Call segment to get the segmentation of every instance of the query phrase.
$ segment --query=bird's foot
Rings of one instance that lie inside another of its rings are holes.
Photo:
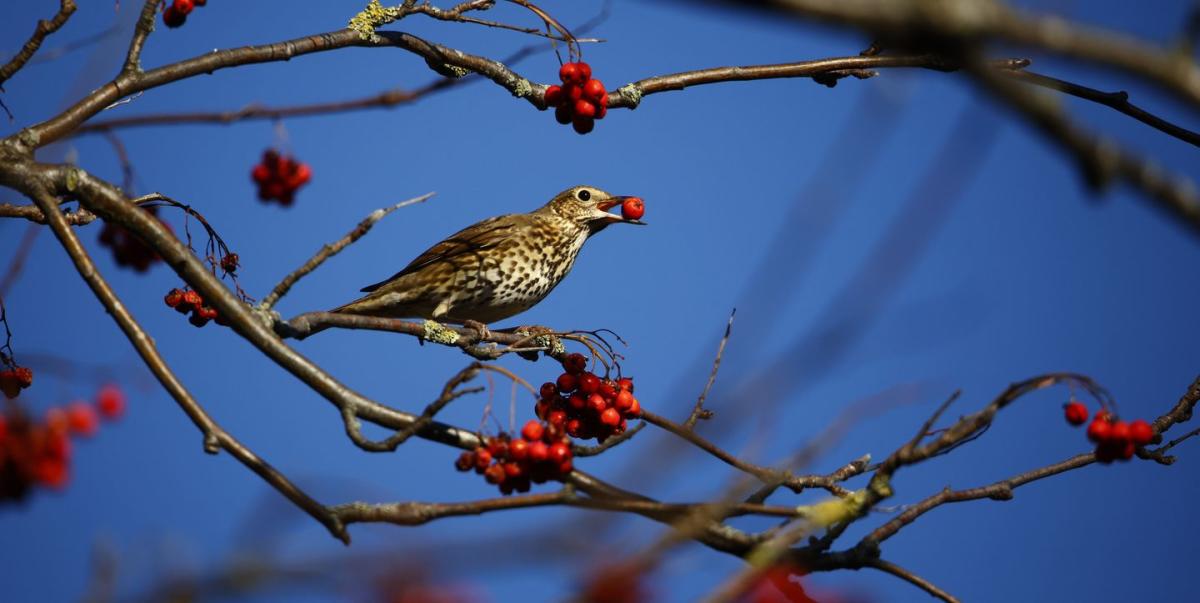
[[[463,323],[463,327],[469,329],[476,331],[476,343],[482,342],[490,338],[491,333],[486,324],[476,321],[467,319]]]

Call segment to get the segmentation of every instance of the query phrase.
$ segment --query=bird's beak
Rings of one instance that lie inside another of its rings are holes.
[[[616,196],[597,203],[597,210],[593,218],[606,224],[619,223],[625,223],[639,225],[646,225],[644,221],[626,219],[619,215],[608,213],[609,209],[622,205],[629,196]]]

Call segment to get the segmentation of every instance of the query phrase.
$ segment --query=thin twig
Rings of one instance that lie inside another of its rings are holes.
[[[697,421],[702,418],[708,419],[712,413],[704,410],[703,405],[715,381],[731,331],[736,312],[735,308],[730,315],[722,338],[719,344],[708,379],[691,412],[683,424],[686,429],[693,429]]]
[[[269,310],[302,278],[317,268],[325,261],[356,241],[369,232],[374,225],[395,210],[426,201],[436,193],[431,192],[423,195],[400,202],[388,207],[378,209],[374,211],[361,221],[357,226],[335,242],[325,245],[311,258],[279,282],[260,304],[260,309]]]
[[[947,603],[959,603],[958,599],[927,580],[896,564],[880,559],[875,559],[865,562],[865,566],[882,571],[902,579],[920,588],[936,598]]]
[[[3,84],[17,73],[31,59],[41,46],[45,38],[57,31],[62,27],[77,8],[74,0],[60,0],[60,7],[57,13],[49,20],[39,20],[33,33],[16,55],[0,68],[0,91],[3,91]]]

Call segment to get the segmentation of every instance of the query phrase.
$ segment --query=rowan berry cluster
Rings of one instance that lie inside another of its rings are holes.
[[[592,70],[586,62],[567,62],[560,68],[559,75],[563,86],[551,85],[545,90],[544,100],[547,107],[555,107],[555,118],[561,124],[572,124],[575,131],[580,134],[585,134],[593,130],[595,120],[603,119],[607,112],[608,101],[606,89],[600,80],[592,78]]]
[[[1129,460],[1134,456],[1136,449],[1150,443],[1155,435],[1153,428],[1146,420],[1138,419],[1128,423],[1118,419],[1106,410],[1100,410],[1093,418],[1086,431],[1088,439],[1096,445],[1095,454],[1097,461],[1106,464],[1119,460]],[[1064,415],[1069,424],[1078,426],[1088,421],[1088,409],[1082,402],[1071,401],[1064,405]]]
[[[12,399],[18,396],[21,390],[25,389],[31,386],[33,378],[32,370],[26,367],[14,366],[0,371],[0,390],[8,399]]]
[[[191,324],[197,327],[203,327],[211,320],[222,326],[228,326],[227,322],[217,309],[208,305],[199,293],[193,290],[173,288],[164,296],[164,303],[182,314],[190,314],[188,319]]]
[[[61,490],[69,482],[72,450],[72,437],[90,438],[98,431],[101,419],[112,420],[123,414],[125,406],[124,393],[116,385],[106,385],[97,393],[95,402],[76,401],[65,406],[50,408],[40,421],[31,418],[20,406],[12,405],[0,414],[0,501],[23,499],[35,485]]]
[[[311,168],[307,163],[299,162],[289,155],[282,155],[274,149],[269,149],[263,152],[261,161],[252,168],[251,177],[258,187],[258,198],[265,202],[276,201],[284,207],[290,206],[294,201],[296,191],[310,181],[312,174]]]
[[[532,483],[541,483],[562,478],[572,471],[573,455],[568,438],[560,428],[531,419],[523,427],[518,437],[502,434],[486,439],[484,445],[460,455],[454,464],[459,471],[473,470],[484,477],[487,482],[498,486],[501,493],[507,495],[517,492],[528,492]]]
[[[608,438],[624,432],[627,426],[627,419],[640,417],[641,413],[640,402],[633,396],[633,379],[623,378],[616,381],[604,379],[586,370],[587,360],[582,354],[574,353],[567,356],[563,361],[564,372],[555,381],[543,384],[540,389],[540,398],[535,407],[535,414],[550,425],[565,432],[572,437],[580,439],[596,438],[601,444]]]
[[[202,7],[206,5],[207,0],[173,0],[170,6],[165,9],[162,16],[164,24],[171,28],[176,28],[182,26],[186,21],[187,16],[193,11],[195,7]]]
[[[99,236],[99,241],[101,245],[112,249],[114,260],[121,267],[130,267],[137,272],[145,272],[154,264],[162,260],[157,252],[143,242],[135,235],[120,225],[110,222],[106,222]],[[143,209],[157,218],[157,207],[148,207]],[[160,221],[164,227],[171,231],[169,224]]]

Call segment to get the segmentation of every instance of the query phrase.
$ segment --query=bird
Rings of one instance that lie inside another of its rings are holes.
[[[484,336],[487,325],[517,315],[542,301],[570,272],[585,242],[593,235],[616,223],[645,224],[607,211],[633,197],[613,195],[593,186],[579,185],[562,191],[541,207],[529,213],[503,215],[485,219],[463,229],[432,246],[391,277],[361,289],[366,295],[332,310],[337,313],[393,318],[421,318],[475,328]]]

